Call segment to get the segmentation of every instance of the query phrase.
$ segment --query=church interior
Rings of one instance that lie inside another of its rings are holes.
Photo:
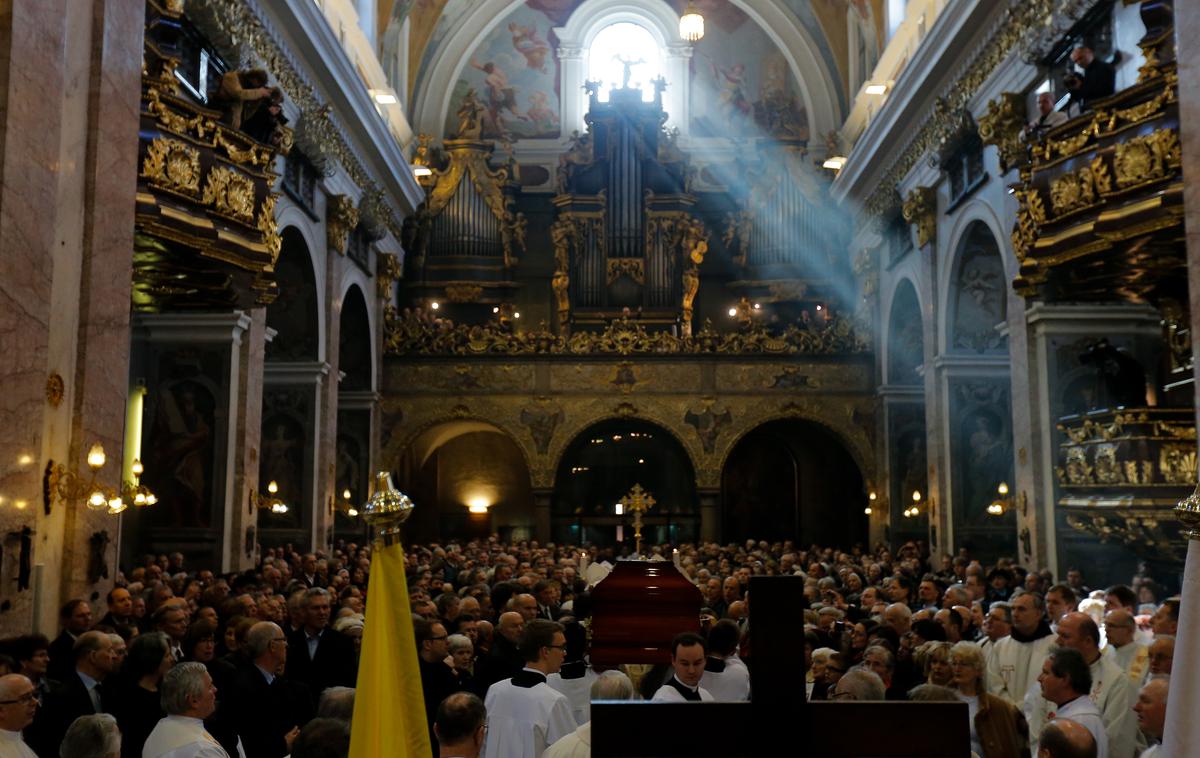
[[[1200,278],[1200,197],[1185,190],[1183,165],[1200,152],[1187,73],[1200,65],[1187,31],[1200,29],[1200,6],[1163,0],[36,0],[9,0],[0,17],[0,347],[11,359],[0,372],[0,632],[57,636],[63,603],[81,597],[100,613],[112,589],[168,554],[172,567],[234,575],[263,570],[264,558],[370,544],[369,502],[392,484],[412,501],[405,544],[567,545],[593,560],[689,546],[773,543],[924,555],[935,567],[958,556],[1063,577],[1075,570],[1100,589],[1152,574],[1163,598],[1181,591],[1189,536],[1177,508],[1198,486],[1192,282]]]

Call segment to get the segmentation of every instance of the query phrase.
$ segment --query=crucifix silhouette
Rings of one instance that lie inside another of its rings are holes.
[[[627,59],[619,55],[614,55],[613,58],[623,66],[622,85],[622,89],[628,89],[630,81],[632,69],[635,66],[644,64],[645,60],[640,58],[636,60]]]

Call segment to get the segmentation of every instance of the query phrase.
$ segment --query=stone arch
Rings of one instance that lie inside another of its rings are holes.
[[[313,265],[312,249],[297,226],[288,226],[281,231],[281,252],[275,266],[276,276],[280,292],[275,301],[267,306],[267,326],[277,331],[275,337],[266,347],[267,361],[317,361],[322,359],[324,352],[324,324],[318,268]]]
[[[344,375],[339,388],[344,391],[369,391],[376,388],[376,348],[371,321],[371,313],[363,289],[356,283],[350,283],[340,298],[341,310],[339,321],[339,342],[338,370]]]
[[[1006,321],[1009,289],[1002,249],[994,232],[984,220],[974,219],[965,225],[952,248],[951,265],[947,267],[944,301],[947,305],[939,336],[942,353],[1007,354],[1007,338],[995,330],[995,326]]]
[[[657,412],[640,407],[632,410],[623,408],[615,410],[602,410],[572,419],[569,426],[563,428],[555,435],[553,444],[546,458],[546,464],[540,471],[543,476],[537,479],[544,483],[540,486],[550,487],[554,486],[554,477],[570,444],[587,429],[609,419],[620,418],[640,421],[660,427],[678,443],[686,453],[690,464],[697,477],[697,486],[703,486],[700,480],[700,465],[703,461],[703,455],[689,439],[681,427],[682,421],[677,425]]]
[[[821,47],[810,31],[797,21],[780,0],[731,0],[768,34],[787,60],[792,73],[801,84],[812,134],[822,134],[837,129],[841,121],[840,76],[821,55]],[[436,50],[424,60],[415,82],[413,115],[414,131],[441,134],[456,82],[471,53],[523,0],[481,0],[440,41]],[[651,4],[669,9],[666,1]],[[570,130],[564,128],[563,140]],[[649,4],[642,4],[643,13]]]
[[[917,288],[911,279],[904,277],[897,282],[885,311],[888,315],[883,331],[884,337],[884,382],[892,386],[898,384],[919,385],[923,382],[916,370],[924,361],[924,340],[923,313]]]

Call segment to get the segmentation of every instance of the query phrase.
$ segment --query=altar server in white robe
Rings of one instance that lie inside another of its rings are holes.
[[[709,692],[717,702],[736,702],[750,700],[750,682],[748,670],[745,664],[734,656],[740,640],[740,631],[736,623],[730,619],[723,619],[715,624],[709,632],[708,639],[708,650],[705,669],[699,683],[699,687]]]
[[[548,746],[577,729],[567,697],[546,684],[548,675],[559,670],[565,657],[566,638],[561,624],[541,619],[534,619],[526,624],[518,645],[526,665],[516,676],[493,683],[486,693],[485,703],[488,716],[488,728],[484,752],[485,758],[540,758]]]
[[[176,665],[163,678],[160,688],[163,706],[168,715],[159,721],[145,742],[142,752],[143,758],[230,758],[228,754],[205,728],[202,721],[215,711],[217,690],[203,663],[188,662]]]
[[[588,664],[585,658],[587,644],[585,628],[576,621],[565,625],[564,631],[567,642],[566,660],[558,671],[548,676],[547,684],[567,697],[577,726],[581,726],[590,720],[590,688],[599,675]]]
[[[671,661],[674,673],[655,693],[651,700],[665,702],[690,702],[713,701],[713,696],[699,685],[706,666],[706,642],[698,634],[687,632],[678,635],[673,639],[671,647]]]
[[[1044,615],[1045,605],[1041,595],[1021,590],[1017,592],[1010,601],[1013,623],[1011,634],[995,642],[988,660],[988,688],[990,693],[1007,700],[1020,709],[1026,693],[1037,684],[1037,679],[1048,654],[1055,645],[1055,637]]]
[[[1074,612],[1064,616],[1058,623],[1058,642],[1060,646],[1078,651],[1088,665],[1091,678],[1089,696],[1100,712],[1108,740],[1109,755],[1125,758],[1146,747],[1144,739],[1140,739],[1136,716],[1133,710],[1136,699],[1136,693],[1126,674],[1110,656],[1102,655],[1099,645],[1099,630],[1093,619],[1085,613]],[[1055,705],[1042,697],[1040,691],[1031,689],[1027,696],[1024,711],[1032,733],[1037,733],[1055,709]]]

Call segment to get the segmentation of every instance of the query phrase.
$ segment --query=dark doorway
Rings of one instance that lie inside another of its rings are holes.
[[[648,422],[629,419],[611,419],[593,425],[577,436],[568,447],[558,467],[552,505],[554,540],[576,544],[618,545],[618,526],[622,526],[620,546],[633,546],[632,518],[629,514],[617,515],[615,506],[637,483],[657,501],[643,516],[643,543],[650,544],[693,542],[699,534],[694,470],[685,449],[668,431]]]
[[[847,547],[867,539],[867,519],[863,511],[867,503],[861,472],[839,438],[819,425],[801,420],[778,420],[761,425],[742,438],[731,453],[722,472],[722,491],[724,522],[723,541],[794,539],[800,544]]]

